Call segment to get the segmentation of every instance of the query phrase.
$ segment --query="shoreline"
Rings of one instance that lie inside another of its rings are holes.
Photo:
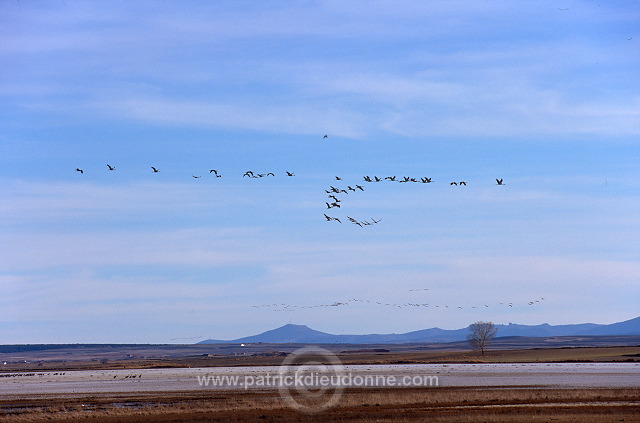
[[[196,390],[212,392],[291,389],[300,386],[311,389],[319,389],[323,386],[346,388],[372,388],[399,389],[409,387],[433,388],[450,387],[462,388],[469,387],[573,388],[578,389],[617,388],[640,389],[640,363],[512,363],[442,364],[403,364],[349,365],[310,367],[282,368],[270,366],[148,369],[91,370],[56,372],[35,372],[7,373],[0,375],[0,399],[8,394],[21,395],[42,395],[105,394],[121,392],[141,393],[188,392]]]

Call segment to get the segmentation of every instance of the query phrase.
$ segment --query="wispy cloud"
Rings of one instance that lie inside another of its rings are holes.
[[[458,1],[437,3],[327,0],[259,3],[55,2],[10,2],[3,6],[0,82],[0,107],[8,117],[0,135],[0,277],[4,288],[0,310],[11,339],[36,342],[47,337],[82,343],[81,334],[94,328],[114,340],[165,341],[195,327],[231,338],[270,328],[293,317],[324,331],[346,332],[411,330],[432,326],[461,327],[478,318],[525,323],[569,323],[627,318],[636,311],[637,238],[633,229],[639,224],[634,137],[640,133],[637,31],[640,12],[624,2],[601,4],[572,0],[561,8],[552,0],[533,3]],[[390,314],[355,303],[343,308],[277,313],[250,308],[253,303],[324,303],[362,295],[409,303],[415,287],[425,287],[430,302],[471,306],[474,302],[549,296],[539,308],[465,310],[399,309]],[[342,207],[329,210],[332,216],[383,220],[369,228],[324,219],[327,186],[362,183],[366,190],[340,194]],[[363,183],[363,175],[433,177],[434,184]],[[241,177],[248,168],[278,172],[278,177],[262,180]],[[225,172],[218,181],[208,173],[212,167]],[[468,180],[468,187],[451,187],[449,181]],[[112,316],[118,327],[106,327],[104,316]],[[495,187],[496,177],[505,178],[507,186]],[[239,323],[232,325],[225,316],[232,312]],[[108,171],[104,163],[116,164],[117,172]],[[163,172],[151,174],[152,164]]]
[[[555,4],[513,8],[509,3],[491,6],[465,3],[443,7],[426,7],[410,2],[396,8],[381,4],[355,8],[320,2],[311,8],[296,3],[267,8],[202,6],[201,14],[187,9],[169,17],[162,8],[149,7],[150,19],[135,27],[125,15],[113,16],[113,10],[103,7],[107,17],[100,18],[83,7],[73,7],[82,22],[104,21],[105,25],[90,28],[53,19],[55,36],[17,34],[12,46],[27,43],[45,51],[69,50],[70,62],[47,61],[47,75],[30,68],[36,78],[27,84],[18,80],[1,89],[31,93],[35,100],[24,104],[32,108],[66,114],[94,109],[95,119],[107,117],[163,125],[234,128],[283,133],[319,134],[330,128],[332,133],[357,138],[371,136],[380,131],[408,136],[492,136],[596,134],[605,135],[637,135],[639,99],[630,80],[626,90],[596,86],[614,62],[620,70],[638,65],[624,39],[606,44],[584,37],[570,39],[570,32],[542,30],[525,25],[533,13],[545,20],[566,19],[570,27],[592,21],[597,12],[586,3],[575,7],[581,14],[559,18]],[[62,107],[58,102],[48,104],[33,83],[57,89],[57,96],[76,91],[78,97]],[[273,42],[291,46],[291,55],[278,50],[269,55],[245,46],[247,40],[257,40],[266,50]],[[477,12],[497,23],[489,29],[499,39],[485,38],[478,34]],[[344,57],[332,53],[334,44],[348,35],[345,47],[355,53]],[[379,44],[385,56],[357,54],[368,43]],[[452,33],[450,20],[425,27],[423,19],[431,19],[452,18],[457,28]],[[88,49],[102,51],[104,55],[79,55],[71,53]],[[40,12],[48,18],[61,12],[50,7]],[[310,36],[308,52],[298,37]],[[395,34],[387,43],[378,38],[380,34]],[[610,20],[624,19],[624,15],[611,12]],[[85,78],[87,69],[96,74],[97,79]],[[523,29],[502,20],[524,23]],[[452,47],[443,51],[436,46],[443,43]],[[217,20],[203,17],[215,11]],[[78,31],[90,32],[90,36],[78,36]],[[196,83],[208,85],[194,90]],[[177,60],[162,60],[166,55]],[[505,41],[515,36],[515,43]]]

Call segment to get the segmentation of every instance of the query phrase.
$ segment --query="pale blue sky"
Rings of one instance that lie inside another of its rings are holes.
[[[0,1],[0,270],[0,343],[95,342],[185,342],[178,339],[231,339],[268,330],[291,321],[331,333],[397,333],[437,326],[452,330],[480,320],[528,324],[611,323],[640,315],[640,207],[638,171],[640,160],[640,4],[635,1],[440,1],[265,1]],[[342,208],[326,209],[326,189],[357,184],[366,190],[340,195]],[[434,183],[363,182],[364,176],[432,177]],[[256,180],[241,176],[248,170],[277,175]],[[347,215],[360,221],[382,219],[378,224],[361,227],[349,223]],[[289,304],[288,311],[273,311],[279,307],[253,307],[268,304]],[[466,180],[467,187],[451,187],[448,182]],[[302,308],[339,302],[345,306]],[[325,221],[324,212],[344,222]],[[215,179],[208,170],[217,169],[223,177]]]

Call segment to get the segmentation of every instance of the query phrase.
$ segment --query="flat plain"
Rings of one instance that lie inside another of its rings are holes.
[[[362,386],[346,388],[336,405],[318,413],[308,414],[289,409],[275,388],[253,389],[199,386],[195,374],[257,374],[275,371],[284,358],[280,350],[298,347],[293,345],[262,345],[260,352],[220,354],[200,353],[199,348],[180,347],[181,353],[163,351],[164,357],[148,357],[164,349],[155,346],[133,355],[126,347],[116,353],[108,346],[110,359],[98,359],[86,350],[71,352],[65,350],[18,353],[23,359],[4,365],[0,377],[0,422],[69,422],[92,421],[117,422],[401,422],[433,421],[438,422],[597,422],[640,421],[640,346],[490,350],[484,358],[467,350],[435,351],[406,346],[390,352],[380,348],[331,347],[350,372],[408,375],[431,374],[439,377],[439,386],[405,387]],[[16,353],[4,353],[2,359],[16,357]]]

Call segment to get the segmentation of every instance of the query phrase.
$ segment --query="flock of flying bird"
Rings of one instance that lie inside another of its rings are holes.
[[[339,188],[332,185],[324,191],[328,195],[328,199],[325,203],[327,210],[332,209],[342,209],[342,199],[338,195],[353,193],[365,190],[363,185],[353,183],[353,185],[347,185],[346,188]],[[434,182],[432,178],[424,177],[419,178],[406,176],[401,177],[393,176],[382,177],[365,175],[362,180],[366,183],[376,183],[385,181],[403,183],[416,183],[429,184]],[[347,222],[362,227],[375,225],[381,221],[381,219],[359,220],[347,215],[342,218],[328,215],[326,211],[323,215],[327,222],[334,221],[340,223]],[[274,172],[256,172],[249,170],[242,175],[252,179],[268,178],[277,176]],[[463,180],[461,181],[451,181],[448,185],[455,186],[467,186],[467,182]],[[210,169],[209,173],[212,177],[221,178],[222,176],[217,169]],[[151,173],[159,173],[160,169],[154,166],[150,166]],[[116,171],[115,166],[106,163],[108,171]],[[287,171],[285,173],[287,177],[291,177],[295,176],[295,172]],[[505,185],[502,179],[496,179],[496,185]],[[84,174],[84,170],[76,167],[75,171]],[[202,175],[191,175],[195,179],[200,179]],[[335,181],[342,181],[341,177],[335,175]],[[323,138],[329,138],[326,133]]]
[[[322,304],[301,306],[281,303],[254,305],[253,308],[266,308],[276,311],[293,311],[304,309],[347,306],[353,303],[367,303],[387,307],[401,308],[408,307],[429,307],[445,309],[463,309],[463,306],[451,306],[444,304],[414,303],[405,303],[401,304],[353,298],[346,301],[339,301],[329,304]],[[342,195],[366,191],[364,185],[354,184],[341,188],[330,185],[325,191],[329,198],[325,203],[327,209],[342,209]],[[417,183],[428,184],[433,183],[432,178],[426,177],[417,178],[406,176],[402,177],[392,176],[381,177],[377,176],[368,176],[363,176],[364,183],[376,183],[385,181],[403,183]],[[328,221],[335,221],[339,223],[348,222],[361,227],[374,225],[379,223],[382,219],[359,220],[347,215],[346,219],[328,215],[325,211],[324,218]],[[275,172],[255,172],[249,169],[242,176],[254,179],[276,177]],[[449,186],[467,186],[467,181],[450,181]],[[212,177],[221,178],[222,176],[217,169],[210,169],[209,173]],[[514,307],[514,302],[500,302],[499,306]],[[530,306],[540,302],[544,297],[526,303]],[[160,168],[152,166],[150,168],[153,173],[160,173]],[[430,290],[427,288],[409,289],[413,292]],[[114,166],[106,164],[108,171],[116,171]],[[286,171],[286,177],[296,176],[294,172]],[[505,185],[502,179],[496,179],[496,185]],[[75,171],[84,174],[84,170],[76,167]],[[200,179],[202,175],[191,175],[195,179]],[[335,181],[342,181],[341,177],[335,175]],[[471,309],[482,308],[481,306],[466,307]],[[484,308],[489,308],[490,304],[484,304]],[[328,135],[324,134],[323,139],[327,139]]]
[[[341,198],[338,198],[337,195],[345,194],[349,194],[349,192],[353,192],[364,191],[364,186],[355,183],[355,188],[349,185],[345,188],[338,188],[331,185],[324,191],[328,195],[328,199],[325,203],[327,209],[341,208]],[[373,225],[378,223],[382,220],[371,218],[371,221],[363,220],[358,220],[347,215],[345,220],[360,227]],[[327,221],[336,221],[342,224],[342,220],[338,217],[327,215],[325,211],[324,216]],[[341,177],[335,175],[335,181],[342,181]]]
[[[252,171],[246,171],[243,176],[253,178],[260,178],[270,176],[275,176],[274,172],[262,173],[256,173]],[[221,178],[222,176],[217,169],[210,169],[208,173],[217,178]],[[154,166],[150,166],[152,173],[159,173],[160,169]],[[113,166],[107,163],[107,167],[109,171],[114,171],[117,169]],[[286,176],[296,176],[293,172],[286,171]],[[84,174],[84,169],[76,168],[75,171]],[[192,175],[192,178],[198,179],[202,177],[201,175]]]
[[[326,307],[336,307],[347,306],[354,303],[364,303],[386,307],[402,308],[417,307],[445,309],[465,309],[465,307],[445,304],[417,303],[390,303],[379,301],[352,298],[344,301],[337,301],[330,304],[302,305],[294,305],[283,303],[279,303],[256,305],[251,306],[254,308],[265,308],[274,311],[287,311],[291,312],[304,309],[310,309]],[[503,302],[496,304],[486,304],[467,306],[466,309],[484,309],[496,306],[510,307],[511,308],[518,304],[511,302]],[[546,299],[542,297],[537,299],[525,302],[528,306],[532,306]],[[412,291],[425,291],[429,289],[417,289]]]
[[[355,193],[365,190],[363,186],[355,183],[352,185],[347,185],[346,188],[341,188],[330,185],[325,191],[329,199],[325,201],[326,209],[342,208],[341,199],[336,195],[348,194],[351,192]],[[433,179],[428,177],[421,177],[419,178],[406,176],[399,178],[396,175],[383,177],[375,176],[372,177],[367,175],[362,177],[365,183],[376,183],[385,181],[403,183],[417,183],[428,184],[433,183]],[[343,224],[343,220],[348,221],[353,224],[361,227],[376,224],[382,220],[371,219],[371,221],[361,221],[349,216],[342,220],[338,217],[328,215],[326,211],[324,214],[326,221],[336,221]],[[448,184],[452,186],[467,186],[467,181],[453,181]],[[495,178],[496,184],[501,186],[505,185],[503,178]],[[342,181],[341,176],[335,176],[335,181]]]

